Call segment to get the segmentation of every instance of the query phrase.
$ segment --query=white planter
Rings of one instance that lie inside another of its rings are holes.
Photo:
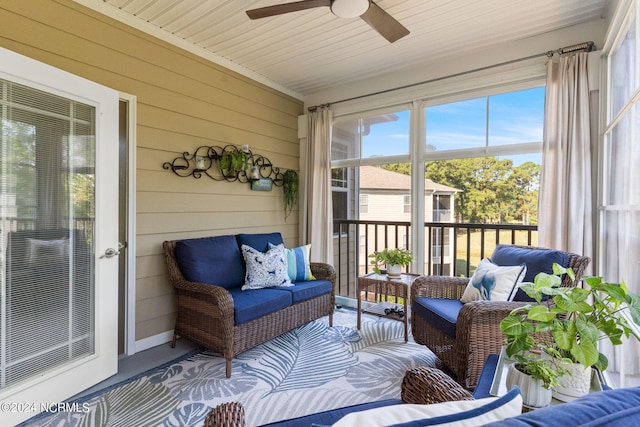
[[[542,381],[533,379],[532,377],[518,370],[515,363],[508,366],[506,381],[507,390],[511,390],[514,385],[517,385],[520,389],[523,400],[525,406],[538,408],[547,406],[550,404],[552,397],[552,390],[544,388]]]
[[[592,370],[590,366],[586,368],[582,365],[577,363],[569,364],[564,364],[560,365],[569,371],[569,372],[559,378],[558,379],[559,385],[553,389],[553,398],[564,402],[568,402],[585,395],[590,392],[592,375]]]
[[[387,264],[387,273],[388,277],[393,278],[397,278],[401,277],[402,270],[402,266],[400,265],[391,264],[391,265]]]

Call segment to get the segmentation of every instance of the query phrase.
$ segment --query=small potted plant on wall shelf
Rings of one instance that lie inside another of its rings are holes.
[[[371,259],[370,263],[373,265],[373,270],[378,274],[382,274],[381,265],[386,265],[386,272],[388,277],[393,278],[399,278],[401,275],[402,268],[410,265],[413,258],[410,250],[402,248],[391,249],[385,248],[384,250],[375,252],[369,255]]]
[[[247,152],[240,150],[229,152],[225,152],[222,156],[220,160],[220,169],[228,173],[235,172],[248,169],[248,161],[250,156]]]

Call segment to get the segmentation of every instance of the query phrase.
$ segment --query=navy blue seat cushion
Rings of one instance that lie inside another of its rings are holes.
[[[492,426],[519,427],[550,425],[554,422],[560,422],[566,426],[635,426],[640,425],[640,387],[610,390],[589,394],[571,402],[551,406],[526,413],[519,416],[488,424]]]
[[[539,248],[533,249],[519,247],[511,245],[498,244],[491,256],[491,260],[496,264],[500,266],[516,266],[524,263],[528,267],[523,282],[533,282],[536,275],[541,272],[553,274],[553,264],[556,263],[566,268],[568,264],[568,253],[559,250]],[[525,292],[519,289],[513,301],[534,301]]]
[[[272,313],[292,305],[292,294],[281,289],[269,288],[242,291],[240,288],[233,288],[228,290],[232,297],[234,305],[234,319],[235,325],[239,325]]]
[[[459,313],[463,306],[460,300],[454,299],[433,298],[423,297],[418,297],[412,301],[412,316],[418,315],[426,321],[452,338],[456,338],[456,324]]]
[[[277,288],[291,293],[293,300],[293,304],[308,300],[332,292],[332,282],[327,280],[314,280],[312,281],[305,281],[295,282],[293,287],[279,287]]]
[[[402,404],[402,399],[388,399],[388,400],[366,403],[335,409],[286,420],[279,421],[263,425],[262,427],[294,427],[318,425],[325,425],[330,426],[339,420],[344,416],[352,412],[365,410],[379,407]]]
[[[177,262],[184,277],[190,281],[221,286],[227,289],[242,286],[245,274],[243,259],[235,236],[231,235],[181,240],[175,243],[175,254]]]
[[[240,248],[244,244],[253,248],[261,252],[266,253],[269,249],[269,243],[275,246],[284,243],[281,235],[278,231],[273,233],[241,234],[236,235],[237,242],[237,246]]]

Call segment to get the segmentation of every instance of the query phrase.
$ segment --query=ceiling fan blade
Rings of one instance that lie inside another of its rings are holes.
[[[271,6],[248,10],[246,12],[250,19],[257,19],[299,11],[303,10],[331,5],[331,0],[306,0],[304,1],[300,1]]]
[[[381,35],[391,43],[392,43],[409,34],[409,30],[406,28],[371,0],[369,9],[361,16],[362,19]]]

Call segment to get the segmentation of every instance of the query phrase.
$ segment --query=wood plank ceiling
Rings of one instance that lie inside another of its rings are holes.
[[[605,14],[606,0],[376,0],[377,4],[408,28],[412,33],[391,45],[360,18],[347,19],[336,17],[325,7],[251,21],[244,10],[288,2],[292,0],[75,0],[104,13],[107,7],[111,15],[146,31],[151,28],[164,34],[164,38],[179,45],[187,43],[205,55],[213,55],[289,90],[300,98],[342,84],[395,71],[418,64],[445,58],[453,52],[460,54],[478,49],[485,49],[508,40],[518,40],[600,18]]]

